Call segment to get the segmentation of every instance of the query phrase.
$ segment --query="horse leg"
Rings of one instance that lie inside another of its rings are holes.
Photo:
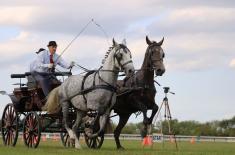
[[[158,105],[156,104],[154,104],[152,108],[152,113],[149,119],[148,123],[151,124],[152,124],[153,119],[158,110]]]
[[[141,135],[143,136],[141,137],[145,137],[147,135],[147,131],[149,122],[149,118],[147,116],[147,111],[148,109],[146,105],[145,105],[137,99],[135,98],[134,100],[138,109],[143,113],[143,123],[144,127],[143,127]]]
[[[112,106],[115,104],[112,104],[116,102],[116,96],[114,96],[112,95],[109,101],[110,103],[111,101],[111,106],[107,107],[105,106],[101,106],[98,108],[98,112],[97,116],[99,116],[96,118],[99,118],[99,131],[90,135],[87,136],[90,138],[94,138],[100,135],[100,134],[104,134],[106,125],[108,121]]]
[[[143,113],[143,124],[146,125],[147,125],[149,120],[147,116],[147,112],[148,108],[147,107],[138,97],[139,96],[134,96],[130,97],[132,98],[134,104],[133,105],[134,107]]]
[[[111,110],[107,110],[104,114],[100,116],[99,122],[100,126],[100,130],[99,130],[98,134],[102,134],[106,131],[104,131],[108,120],[109,119],[110,111]]]
[[[75,137],[72,130],[70,129],[68,124],[69,120],[69,103],[67,101],[63,101],[61,104],[62,107],[63,117],[64,126],[66,130],[69,135],[70,139],[74,139]]]
[[[114,136],[117,148],[118,149],[123,149],[125,148],[121,146],[119,138],[121,132],[123,128],[126,124],[131,114],[120,114],[119,117],[119,122],[115,130],[114,131]]]
[[[104,113],[106,114],[100,115],[96,118],[99,118],[99,131],[98,131],[95,133],[87,133],[87,136],[90,138],[94,138],[100,135],[101,134],[105,133],[104,132],[105,127],[109,117],[109,114],[108,114]]]
[[[81,125],[82,121],[83,116],[84,118],[85,113],[81,111],[77,111],[76,121],[75,122],[72,129],[75,136],[75,148],[80,149],[81,149],[81,147],[79,143],[79,134],[81,133],[78,133],[78,127]]]
[[[147,116],[147,110],[148,110],[146,106],[141,102],[136,99],[135,98],[135,103],[137,103],[137,107],[143,114],[143,124],[146,125],[148,124],[149,120]]]

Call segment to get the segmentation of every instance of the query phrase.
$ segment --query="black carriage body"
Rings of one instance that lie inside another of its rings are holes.
[[[9,94],[10,99],[11,99],[14,106],[18,113],[19,112],[24,112],[37,111],[41,111],[42,106],[43,106],[45,101],[44,99],[45,97],[41,88],[37,83],[35,79],[32,77],[30,72],[26,72],[25,74],[13,74],[12,73],[11,78],[16,78],[20,79],[19,87],[14,89],[12,94]],[[68,76],[72,75],[71,72],[57,72],[53,74],[56,76]],[[22,84],[21,82],[21,78],[27,78],[27,84]],[[54,85],[53,83],[53,88],[54,88],[60,85],[59,83],[55,83]]]
[[[20,88],[15,88],[12,94],[9,95],[9,96],[11,99],[14,106],[18,113],[19,112],[23,112],[36,111],[40,111],[41,108],[43,104],[41,94],[41,90],[39,89],[30,89],[27,87],[18,87]]]
[[[71,143],[69,136],[63,125],[62,118],[62,112],[54,114],[49,114],[41,111],[41,107],[43,106],[45,101],[42,89],[38,86],[36,82],[29,72],[24,74],[12,74],[10,78],[15,78],[20,79],[19,87],[15,88],[9,96],[12,101],[12,105],[11,103],[6,106],[2,118],[2,126],[1,130],[4,144],[10,146],[15,146],[17,142],[18,136],[18,132],[21,131],[23,132],[23,139],[26,146],[32,148],[36,148],[40,142],[41,132],[60,133],[61,137],[62,143],[65,147],[74,147],[74,144]],[[99,148],[102,146],[104,139],[104,134],[99,135],[97,138],[90,138],[86,135],[85,130],[87,124],[84,122],[78,130],[76,134],[84,133],[86,145],[90,148]],[[72,125],[76,119],[76,114],[72,105],[69,109],[69,126],[72,127]],[[72,75],[71,72],[62,72],[58,73],[54,73],[55,76],[68,76]],[[97,113],[88,113],[87,116],[89,118],[93,118],[93,120]],[[27,84],[21,84],[21,78],[27,78]],[[20,116],[24,115],[24,119],[20,122]],[[54,87],[60,86],[58,84],[51,87]],[[99,130],[99,128],[92,128],[95,130]]]

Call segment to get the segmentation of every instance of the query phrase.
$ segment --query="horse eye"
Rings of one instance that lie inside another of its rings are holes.
[[[162,58],[166,57],[165,56],[165,53],[163,53]]]
[[[118,56],[120,58],[122,58],[123,54],[121,53],[119,53]]]
[[[122,53],[117,53],[116,56],[116,57],[119,62],[122,58]]]

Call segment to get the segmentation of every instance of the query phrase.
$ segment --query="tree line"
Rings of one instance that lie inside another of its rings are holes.
[[[226,119],[219,121],[217,120],[204,123],[201,123],[197,121],[192,120],[186,121],[180,121],[176,119],[175,119],[170,122],[171,128],[176,135],[185,135],[204,136],[224,136],[235,137],[235,116],[230,119]],[[128,123],[124,128],[121,133],[130,134],[140,134],[141,130],[143,126],[142,123]],[[153,133],[161,133],[161,130],[163,134],[169,134],[168,126],[168,122],[166,121],[162,121],[162,126],[160,122],[152,128]],[[113,128],[115,128],[117,124],[113,124]]]
[[[180,121],[176,119],[174,119],[170,122],[171,128],[176,135],[181,135],[208,136],[224,136],[235,137],[235,116],[230,119],[226,119],[219,121],[217,120],[204,123],[201,123],[197,121],[192,120],[188,121]],[[142,130],[143,126],[142,122],[138,123],[129,123],[123,128],[122,133],[125,134],[140,134]],[[152,131],[154,133],[158,133],[169,134],[168,131],[168,123],[167,121],[163,121],[160,123],[156,123],[158,124],[153,126]],[[116,128],[117,124],[113,123],[112,124],[112,130]],[[2,121],[0,120],[0,129],[2,124],[1,123]]]

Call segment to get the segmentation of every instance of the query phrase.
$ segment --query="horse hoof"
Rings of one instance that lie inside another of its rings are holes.
[[[70,142],[73,147],[75,146],[75,139],[71,139],[70,137]]]
[[[75,144],[75,148],[78,149],[82,149],[82,148],[79,144]]]

